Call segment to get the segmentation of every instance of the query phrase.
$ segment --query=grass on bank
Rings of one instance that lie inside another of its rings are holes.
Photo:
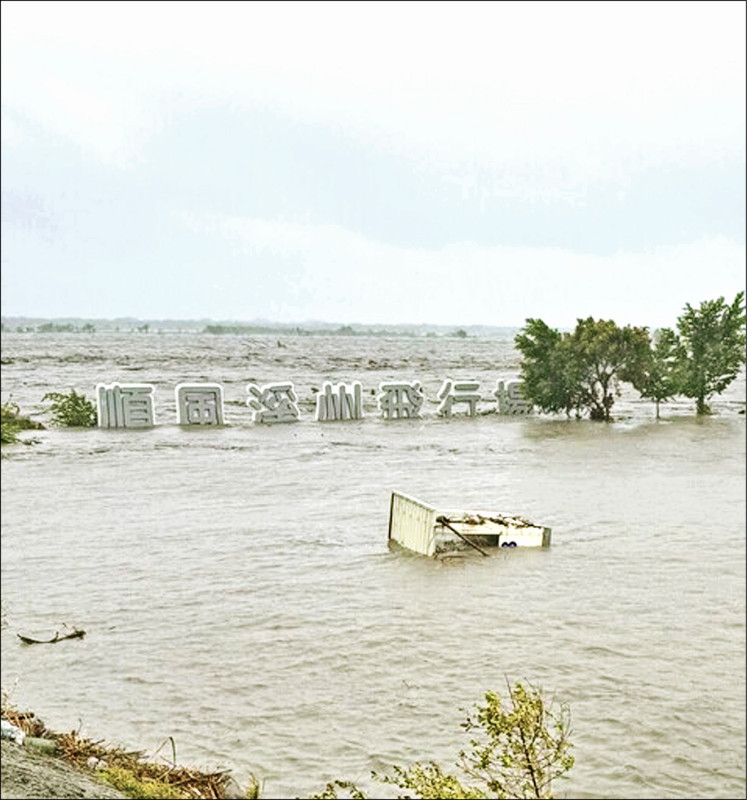
[[[22,712],[10,705],[6,697],[3,697],[2,717],[23,730],[26,736],[48,740],[54,743],[57,754],[81,771],[94,776],[132,798],[162,798],[166,800],[222,800],[229,796],[236,797],[236,785],[228,770],[206,771],[180,766],[173,762],[161,762],[146,760],[143,753],[106,745],[101,741],[92,741],[73,731],[69,733],[51,732],[33,712]],[[250,783],[243,791],[243,797],[252,800],[260,797],[260,783],[253,775]]]

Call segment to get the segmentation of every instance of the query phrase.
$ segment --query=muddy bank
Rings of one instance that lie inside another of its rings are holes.
[[[2,800],[41,798],[120,798],[129,797],[212,798],[218,800],[232,798],[255,798],[259,796],[259,782],[255,781],[243,790],[230,775],[229,771],[204,771],[171,763],[161,763],[145,758],[142,752],[127,750],[82,738],[74,731],[62,734],[53,732],[32,712],[21,712],[7,706],[3,711],[3,725],[26,735],[22,745],[9,738],[2,739]]]
[[[80,771],[61,758],[40,753],[29,747],[6,740],[2,740],[1,781],[1,794],[2,800],[16,799],[21,800],[51,800],[55,798],[101,798],[105,800],[112,798],[125,798],[126,795],[99,781],[92,775]]]

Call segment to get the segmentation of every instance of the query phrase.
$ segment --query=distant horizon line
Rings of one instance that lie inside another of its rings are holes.
[[[477,323],[450,323],[408,322],[387,323],[381,322],[345,322],[310,319],[287,322],[262,318],[247,320],[231,319],[172,317],[141,317],[129,316],[107,317],[59,316],[36,316],[9,314],[1,314],[0,319],[3,324],[42,323],[78,323],[141,324],[162,324],[244,326],[258,326],[278,328],[296,328],[302,326],[311,326],[336,329],[348,327],[353,328],[421,328],[444,329],[519,329],[521,325],[500,325]]]

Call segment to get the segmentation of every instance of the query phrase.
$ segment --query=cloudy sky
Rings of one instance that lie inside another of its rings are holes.
[[[685,303],[735,295],[745,285],[745,4],[741,2],[143,2],[6,2],[2,2],[2,313],[7,316],[245,320],[520,325],[530,316],[564,328],[584,316],[611,318],[621,324],[672,325]]]

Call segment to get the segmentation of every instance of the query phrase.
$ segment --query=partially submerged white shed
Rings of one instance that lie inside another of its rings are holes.
[[[399,545],[427,556],[437,556],[444,553],[469,547],[488,555],[487,549],[499,547],[549,547],[552,529],[534,524],[521,517],[490,512],[472,512],[438,509],[410,496],[394,491],[391,496],[388,538]]]

